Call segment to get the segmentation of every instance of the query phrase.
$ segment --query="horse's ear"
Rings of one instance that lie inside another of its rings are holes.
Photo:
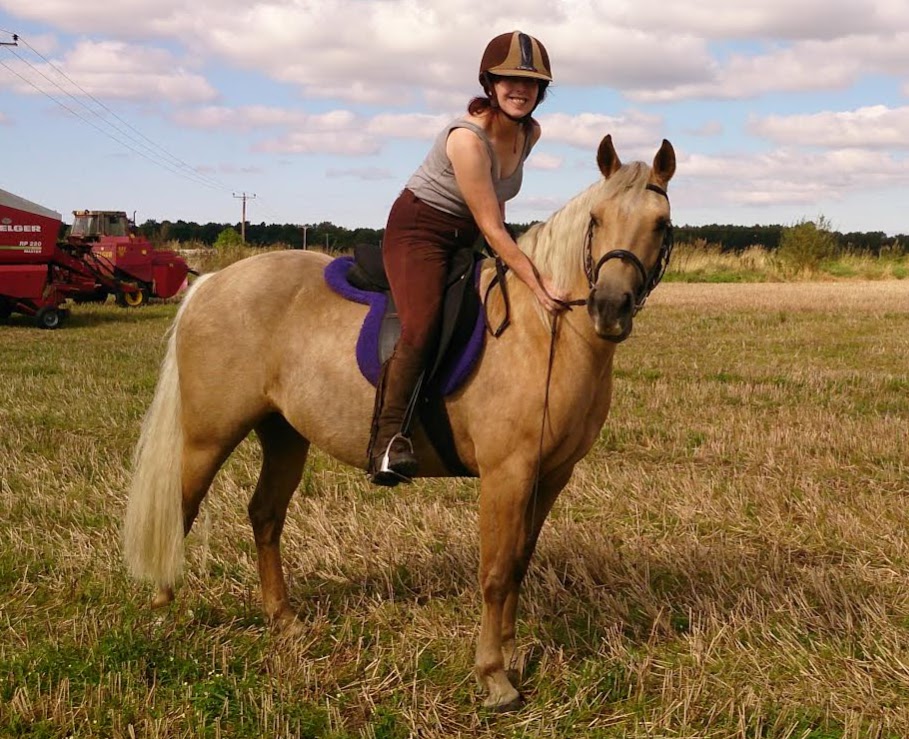
[[[604,177],[608,179],[613,174],[621,167],[621,163],[612,143],[611,134],[607,134],[602,140],[598,148],[597,157],[597,162],[600,170]]]
[[[653,171],[664,187],[669,182],[676,170],[676,159],[674,150],[669,140],[663,139],[662,144],[653,161]]]

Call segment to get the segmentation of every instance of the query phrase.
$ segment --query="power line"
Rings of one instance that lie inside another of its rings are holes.
[[[197,184],[214,189],[222,189],[201,179],[188,176],[185,172],[175,169],[164,162],[154,159],[138,149],[112,135],[95,123],[42,89],[0,59],[0,65],[16,76],[24,82],[74,116],[117,143],[129,149],[153,164]]]
[[[214,178],[202,173],[149,138],[121,117],[104,103],[82,87],[25,40],[18,37],[24,46],[41,59],[53,70],[100,107],[140,138],[162,153],[178,166],[191,172],[201,179],[207,179],[224,190],[231,189]],[[116,130],[145,148],[149,148],[109,122],[105,118],[68,92],[16,53],[17,57],[74,100],[110,125]]]
[[[104,135],[155,165],[192,182],[215,190],[232,191],[228,187],[213,177],[203,174],[150,139],[115,113],[108,107],[80,86],[17,34],[0,29],[4,33],[10,33],[14,40],[13,44],[2,44],[6,46],[13,46],[20,42],[48,64],[55,71],[98,105],[109,113],[171,160],[164,159],[160,154],[111,122],[83,101],[73,95],[31,63],[10,48],[9,51],[23,64],[42,77],[110,129],[106,130],[65,103],[1,60],[0,65],[24,82],[78,119],[91,126]],[[130,141],[144,149],[148,154],[131,145]],[[113,136],[111,130],[118,134]]]
[[[257,206],[259,210],[264,211],[265,215],[271,216],[276,224],[280,222],[282,217],[273,209],[267,204],[271,201],[263,201],[263,200],[260,194],[257,198]]]

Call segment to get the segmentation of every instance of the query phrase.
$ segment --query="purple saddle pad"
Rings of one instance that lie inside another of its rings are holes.
[[[352,256],[342,256],[331,261],[323,272],[327,284],[335,292],[346,299],[369,306],[356,344],[356,357],[359,368],[364,377],[373,385],[377,384],[381,368],[378,343],[380,329],[387,302],[385,293],[364,291],[350,284],[347,279],[347,274],[354,261]],[[468,340],[463,346],[449,346],[445,363],[439,368],[437,384],[444,396],[452,393],[464,382],[474,368],[482,349],[485,335],[485,322],[483,310],[481,305],[475,324]],[[479,277],[480,264],[475,271],[475,284]]]

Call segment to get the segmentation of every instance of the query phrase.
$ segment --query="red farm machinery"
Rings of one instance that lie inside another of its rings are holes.
[[[173,251],[156,249],[145,239],[137,235],[125,213],[117,211],[74,211],[74,225],[65,240],[58,239],[62,220],[60,214],[0,189],[0,319],[15,312],[34,317],[40,328],[56,328],[69,312],[61,306],[69,299],[79,302],[106,300],[112,294],[121,306],[140,306],[152,297],[169,298],[179,291],[190,271],[184,259]]]

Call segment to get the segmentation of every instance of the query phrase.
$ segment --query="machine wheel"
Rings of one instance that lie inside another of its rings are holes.
[[[141,287],[137,292],[129,293],[118,291],[116,297],[116,303],[122,307],[128,307],[133,308],[142,306],[147,304],[150,296],[149,290],[145,287]]]
[[[55,329],[60,326],[62,319],[61,313],[55,308],[51,306],[46,306],[39,309],[35,317],[36,322],[39,327],[45,329]]]
[[[12,313],[12,306],[4,299],[0,298],[0,319],[4,320],[10,317]]]

